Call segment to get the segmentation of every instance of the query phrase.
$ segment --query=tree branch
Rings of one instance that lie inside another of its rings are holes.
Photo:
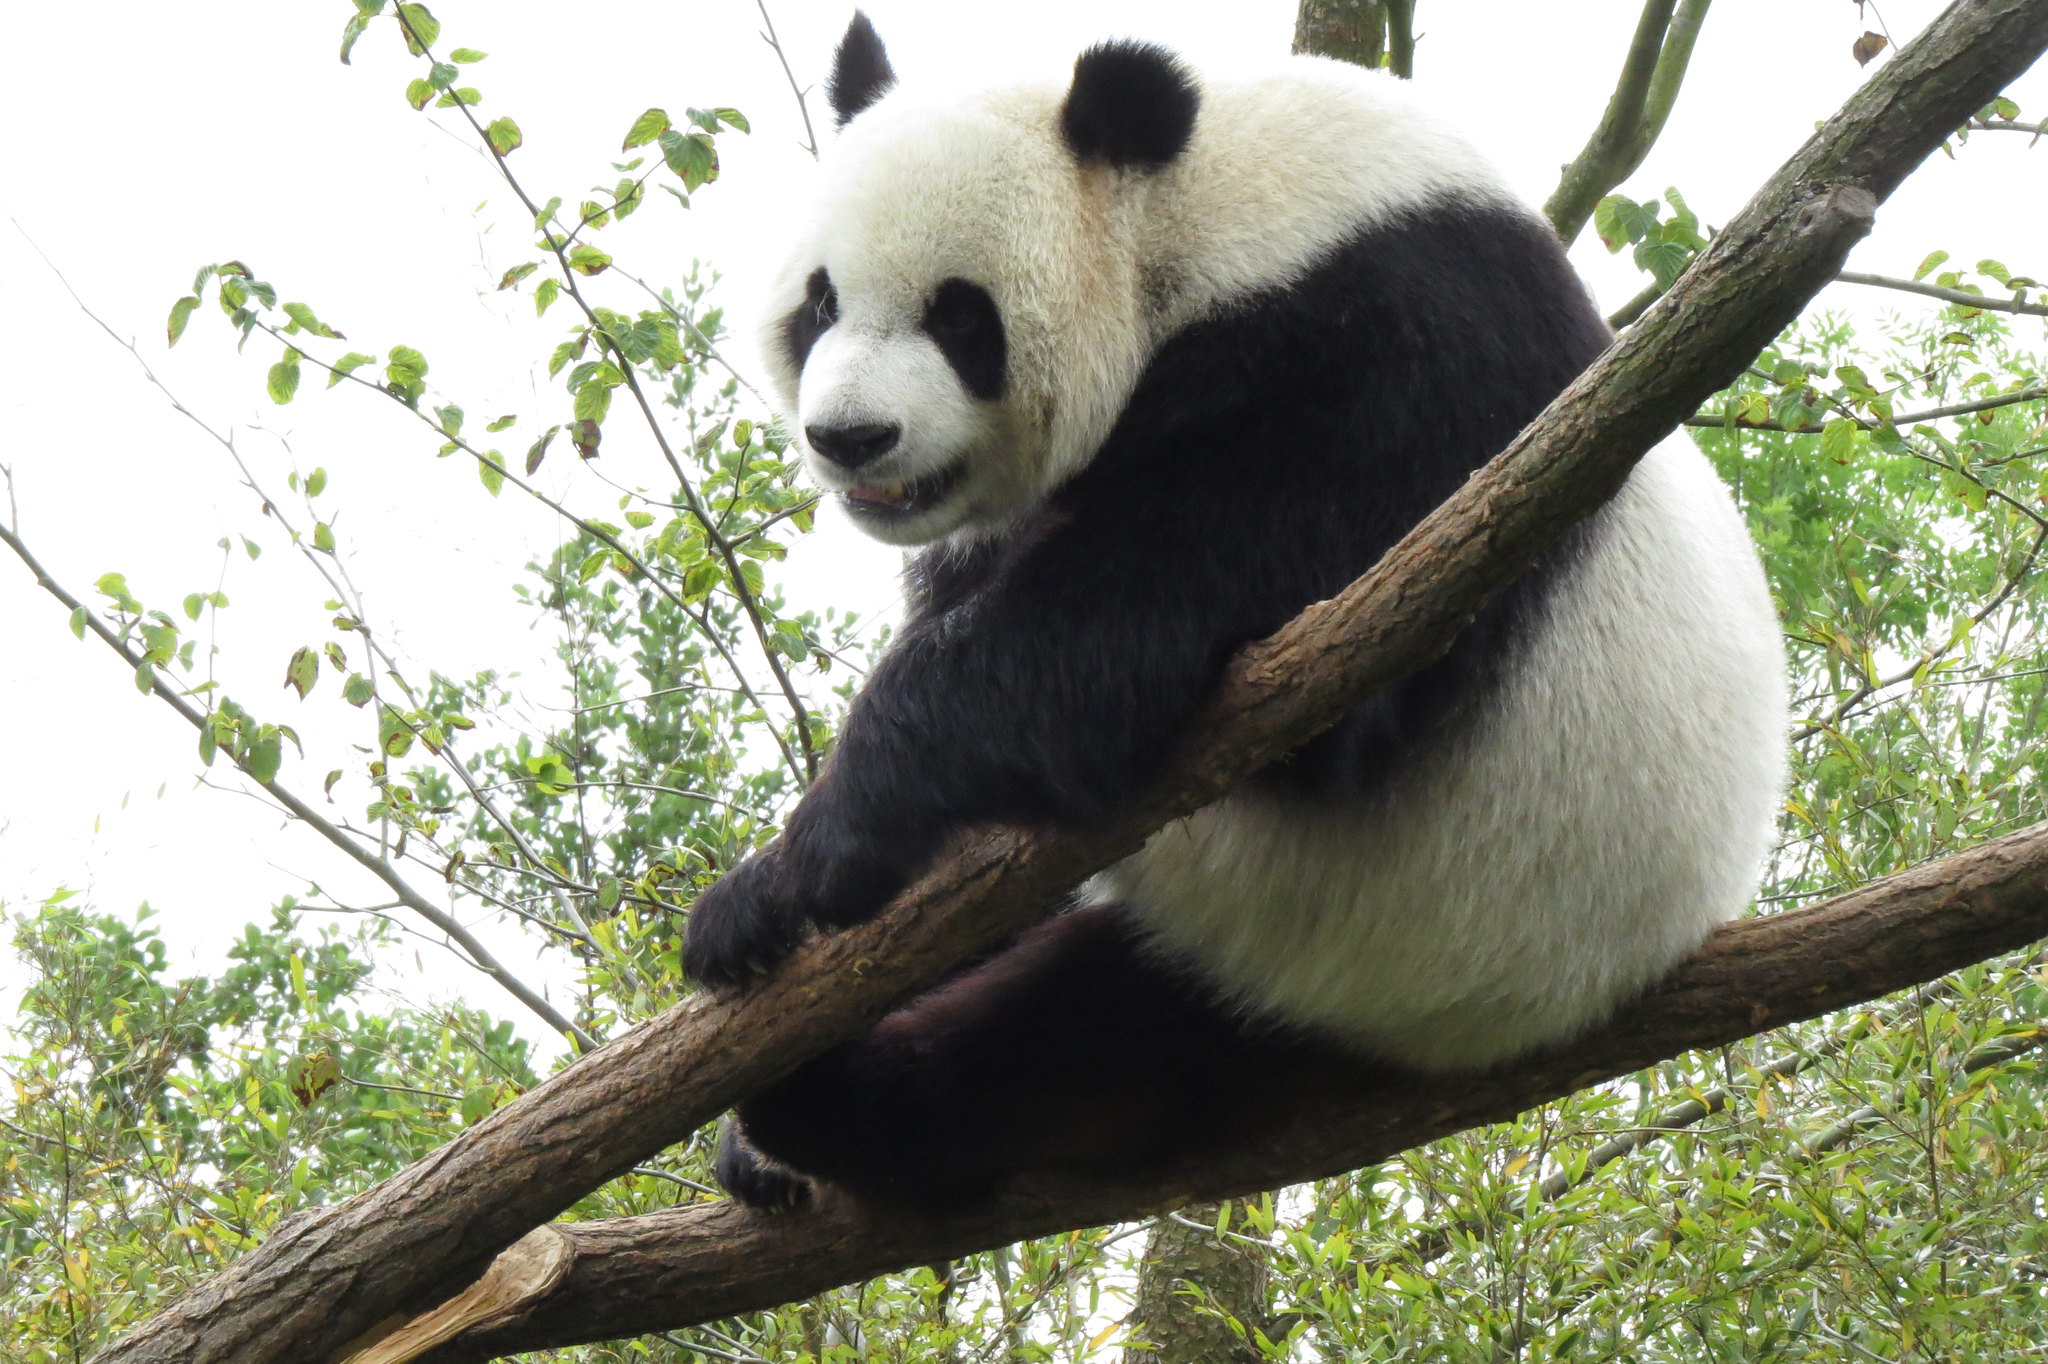
[[[1283,755],[1373,693],[1442,654],[1478,607],[1617,489],[1641,454],[1735,376],[1838,270],[1848,250],[1868,229],[1878,200],[2048,45],[2048,0],[1959,0],[1886,66],[1775,175],[1674,286],[1519,437],[1352,586],[1234,658],[1161,782],[1100,828],[1058,834],[1000,831],[964,840],[874,923],[804,943],[772,976],[744,993],[694,996],[472,1126],[446,1147],[344,1204],[307,1214],[101,1355],[103,1364],[234,1359],[239,1364],[327,1359],[396,1312],[423,1310],[450,1297],[516,1238],[807,1057],[850,1035],[982,945],[1035,918],[1072,885]],[[1740,924],[1705,971],[1721,1001],[1756,990],[1738,968],[1755,928]],[[790,1264],[742,1260],[753,1249],[793,1254],[782,1242],[691,1243],[735,1273],[787,1274]],[[1498,1092],[1461,1100],[1440,1084],[1429,1111],[1451,1105],[1460,1126],[1505,1115]],[[1600,1078],[1598,1073],[1547,1074],[1521,1094],[1557,1093]],[[1796,987],[1813,1011],[1834,1007],[1829,970]],[[747,1215],[720,1205],[692,1226],[737,1232]],[[1252,1188],[1272,1180],[1252,1152],[1233,1178]],[[1373,1113],[1359,1119],[1380,1140],[1416,1140]],[[896,1254],[879,1225],[837,1226],[884,1238],[860,1254]],[[1658,996],[1689,1019],[1703,1002]],[[2005,944],[1984,934],[1980,957]],[[1764,1007],[1752,1027],[1778,1017]]]
[[[1987,411],[2048,398],[2048,386],[2036,386],[2009,391],[1988,397],[1896,416],[1889,424],[1896,428],[1950,417]],[[1684,424],[1690,427],[1780,432],[1796,434],[1820,434],[1822,426],[1793,428],[1778,422],[1745,420],[1702,412],[1687,418]],[[1850,417],[1863,430],[1876,431],[1884,424],[1875,420]]]
[[[1565,168],[1558,187],[1542,210],[1567,246],[1583,228],[1599,201],[1638,167],[1656,141],[1675,103],[1698,33],[1711,0],[1647,0],[1619,80],[1599,125],[1578,157]]]
[[[1885,288],[1918,294],[1973,308],[2023,315],[2048,316],[2048,304],[2026,302],[2023,298],[1997,299],[1915,280],[1900,279],[1867,273],[1844,271],[1836,277],[1841,282]]]
[[[237,761],[237,770],[260,786],[285,809],[382,882],[398,897],[398,901],[456,944],[471,964],[498,984],[551,1028],[586,1050],[594,1050],[598,1042],[503,965],[451,912],[427,899],[406,880],[388,860],[339,828],[276,779],[261,780]],[[51,576],[11,525],[0,527],[0,543],[13,552],[42,588],[75,613],[82,613],[83,624],[139,674],[146,661],[132,652],[112,629]],[[151,691],[197,730],[206,730],[210,720],[153,666],[149,671]]]
[[[572,1265],[551,1293],[533,1299],[520,1317],[464,1336],[422,1359],[433,1364],[468,1364],[513,1353],[669,1329],[773,1306],[882,1273],[1085,1226],[1132,1220],[1187,1201],[1233,1197],[1373,1164],[1418,1144],[1512,1115],[1600,1081],[1635,1073],[1689,1050],[1725,1045],[1758,1032],[1876,998],[2048,935],[2048,824],[2043,824],[1809,908],[1725,924],[1694,957],[1596,1035],[1489,1076],[1420,1078],[1382,1088],[1326,1091],[1279,1137],[1260,1147],[1126,1182],[1033,1185],[971,1212],[938,1218],[892,1214],[835,1197],[796,1213],[768,1216],[723,1202],[630,1218],[555,1225],[572,1246]],[[2003,1039],[1985,1054],[2005,1060],[2041,1038]],[[1642,1143],[1617,1137],[1609,1159]]]

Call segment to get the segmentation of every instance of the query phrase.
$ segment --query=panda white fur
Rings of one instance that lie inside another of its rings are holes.
[[[1549,231],[1466,145],[1414,109],[1395,80],[1313,58],[1238,84],[1198,81],[1157,47],[1112,42],[1082,54],[1070,82],[932,99],[899,89],[873,28],[858,15],[837,56],[830,95],[843,127],[777,296],[770,364],[813,475],[877,538],[915,547],[908,621],[849,712],[836,753],[775,844],[702,897],[689,925],[687,967],[707,984],[733,984],[778,958],[806,930],[870,917],[962,827],[994,820],[1076,826],[1118,806],[1152,774],[1230,653],[1351,580],[1519,430],[1606,344],[1607,333]],[[975,1196],[1012,1174],[1174,1161],[1289,1120],[1286,1095],[1377,1067],[1479,1069],[1582,1032],[1653,981],[1744,905],[1765,852],[1785,759],[1780,638],[1757,558],[1727,494],[1686,439],[1650,452],[1614,500],[1467,627],[1452,652],[1221,802],[1168,828],[1085,890],[1076,906],[743,1105],[720,1162],[727,1187],[757,1204],[799,1197],[810,1175],[872,1197],[935,1202]]]

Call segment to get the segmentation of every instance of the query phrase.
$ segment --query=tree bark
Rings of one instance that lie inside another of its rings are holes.
[[[1863,87],[1726,227],[1683,277],[1522,435],[1352,586],[1237,656],[1161,782],[1101,828],[1064,834],[999,831],[965,840],[874,923],[807,942],[770,978],[743,994],[697,995],[563,1071],[426,1158],[342,1205],[292,1218],[261,1246],[100,1354],[103,1361],[263,1364],[329,1359],[397,1314],[410,1315],[451,1297],[514,1240],[807,1057],[853,1034],[960,959],[1039,915],[1067,889],[1306,740],[1369,695],[1439,656],[1479,606],[1616,489],[1640,455],[1740,371],[1837,271],[1849,247],[1868,230],[1877,201],[2048,45],[2048,0],[1958,0]],[[797,1220],[794,1268],[859,1261],[886,1269],[905,1240],[876,1223]],[[1009,1238],[1056,1225],[1130,1215],[1129,1193],[1043,1209],[1036,1223],[976,1222]],[[1437,1089],[1428,1109],[1469,1115],[1458,1126],[1511,1113],[1502,1094],[1483,1088],[1471,1103]],[[1257,1161],[1218,1173],[1219,1195],[1306,1175]],[[1398,1130],[1359,1114],[1357,1129],[1402,1147],[1441,1133],[1411,1114]],[[1599,1067],[1518,1092],[1530,1103],[1603,1078]],[[749,1242],[707,1251],[744,1273]],[[788,1262],[754,1266],[760,1283],[792,1271]],[[1816,965],[1815,998],[1827,997],[1833,969]],[[727,1208],[708,1216],[730,1230],[746,1220]],[[875,1240],[828,1254],[838,1234]],[[932,1246],[912,1258],[925,1263],[959,1252]],[[1344,1167],[1304,1157],[1313,1174]],[[1720,988],[1751,989],[1738,974]]]
[[[1045,1182],[1015,1189],[988,1207],[945,1218],[910,1217],[827,1197],[802,1212],[767,1216],[721,1201],[641,1217],[555,1226],[575,1245],[575,1261],[557,1288],[515,1321],[468,1335],[421,1359],[427,1364],[470,1364],[517,1352],[670,1329],[770,1307],[889,1271],[1082,1227],[1141,1218],[1190,1201],[1239,1196],[1357,1168],[1470,1127],[1497,1121],[1592,1084],[1635,1073],[1689,1050],[1719,1046],[1903,989],[2048,936],[2048,822],[1808,908],[1724,924],[1697,954],[1593,1036],[1483,1077],[1421,1077],[1368,1090],[1324,1093],[1290,1130],[1263,1146],[1117,1184]]]
[[[1159,1219],[1147,1234],[1147,1247],[1139,1269],[1133,1310],[1127,1324],[1123,1364],[1259,1364],[1263,1357],[1252,1338],[1253,1331],[1271,1332],[1267,1298],[1269,1276],[1265,1260],[1252,1248],[1232,1242],[1214,1230],[1222,1203],[1204,1202],[1186,1207],[1182,1220],[1171,1217]]]
[[[1372,69],[1379,68],[1386,54],[1387,6],[1377,0],[1300,0],[1292,45],[1294,54],[1326,56]]]

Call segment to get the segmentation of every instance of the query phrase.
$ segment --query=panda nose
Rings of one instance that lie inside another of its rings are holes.
[[[859,468],[893,449],[901,437],[901,426],[896,424],[860,424],[844,426],[805,426],[805,435],[811,447],[833,462],[850,470]]]

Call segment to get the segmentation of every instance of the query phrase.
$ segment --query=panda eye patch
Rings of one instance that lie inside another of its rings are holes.
[[[792,365],[800,372],[818,338],[838,320],[838,297],[828,272],[820,266],[807,279],[804,298],[785,320],[783,326],[783,340]]]
[[[986,289],[965,279],[949,278],[941,283],[926,306],[922,325],[973,397],[986,401],[1000,397],[1005,387],[1007,353],[1006,336],[999,308]]]

